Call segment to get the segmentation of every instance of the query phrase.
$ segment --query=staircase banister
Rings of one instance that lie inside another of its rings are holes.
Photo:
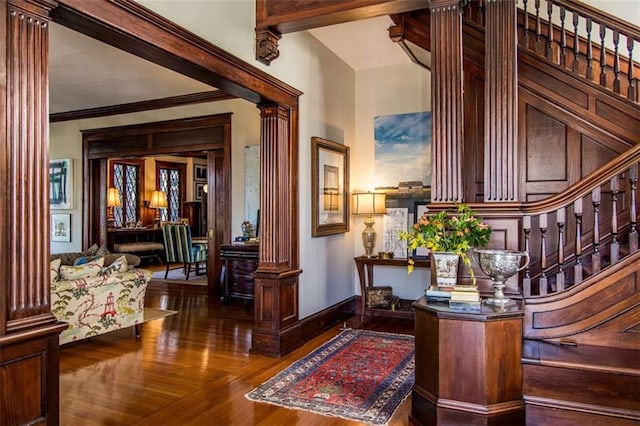
[[[595,188],[603,185],[608,182],[611,178],[626,171],[633,165],[640,161],[640,144],[633,147],[618,157],[610,161],[601,167],[597,169],[575,184],[569,187],[560,193],[546,199],[522,204],[522,212],[527,215],[532,215],[551,212],[566,206],[587,195]]]
[[[568,10],[581,12],[584,16],[588,16],[592,18],[594,22],[606,24],[609,28],[614,28],[626,35],[636,39],[640,38],[640,27],[626,21],[592,6],[576,0],[553,0],[553,4],[557,6],[563,6]]]

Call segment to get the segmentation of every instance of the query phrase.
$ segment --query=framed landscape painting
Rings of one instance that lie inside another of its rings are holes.
[[[399,182],[410,182],[421,181],[424,187],[430,186],[431,178],[431,112],[416,112],[410,113],[378,116],[374,117],[375,159],[375,187],[379,189],[392,188],[397,188]]]
[[[315,237],[347,232],[349,228],[349,201],[348,197],[349,177],[349,147],[341,144],[317,137],[312,137],[312,221],[312,236]]]

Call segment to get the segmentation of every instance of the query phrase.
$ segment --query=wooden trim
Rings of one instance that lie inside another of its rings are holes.
[[[304,342],[311,340],[332,327],[346,320],[356,314],[356,296],[352,296],[301,320],[300,323],[302,330],[302,334]]]
[[[50,114],[49,119],[51,123],[101,117],[153,110],[193,104],[228,100],[237,98],[218,90],[175,96],[143,101],[134,102],[115,105],[64,112]]]

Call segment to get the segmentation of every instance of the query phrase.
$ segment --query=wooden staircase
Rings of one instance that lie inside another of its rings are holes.
[[[640,160],[640,100],[638,92],[638,63],[633,59],[640,56],[640,28],[574,0],[518,0],[518,116],[524,168],[521,199],[527,202],[500,206],[484,206],[493,221],[517,217],[520,234],[517,245],[530,253],[531,263],[521,275],[518,285],[524,304],[522,367],[527,424],[623,425],[640,423],[640,259],[638,231],[638,164]],[[465,79],[465,121],[483,123],[484,75],[484,1],[471,0],[463,9],[463,44]],[[390,16],[396,25],[389,30],[392,40],[430,52],[430,17],[427,9]],[[483,126],[465,126],[465,150],[474,157],[482,159]],[[465,193],[466,200],[479,202],[476,209],[482,211],[482,178],[471,172]],[[546,161],[553,164],[536,175],[536,168]],[[424,63],[413,48],[413,59],[425,67]]]

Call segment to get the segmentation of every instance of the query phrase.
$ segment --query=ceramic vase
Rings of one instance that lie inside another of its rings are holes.
[[[456,285],[458,272],[459,258],[458,254],[451,252],[431,252],[431,287],[433,288],[452,287]]]

